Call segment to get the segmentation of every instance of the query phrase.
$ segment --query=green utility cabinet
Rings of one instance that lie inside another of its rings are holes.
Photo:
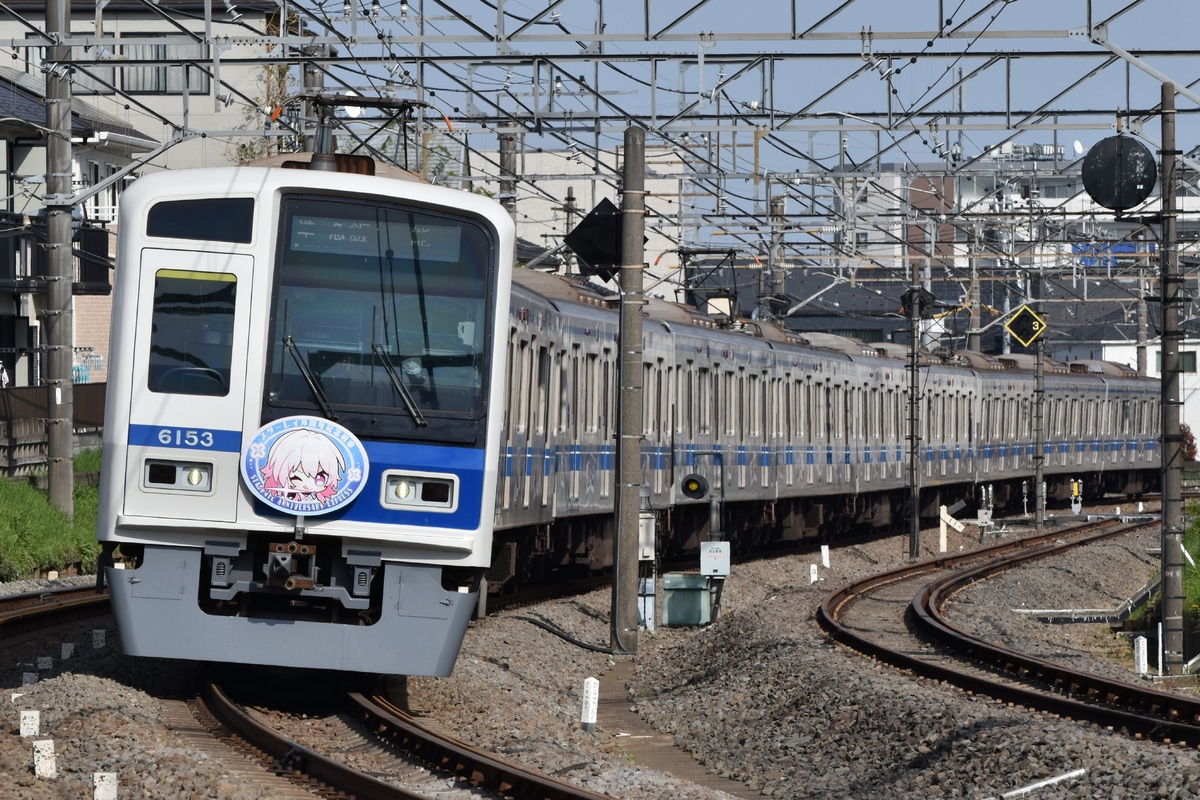
[[[664,573],[663,578],[663,604],[662,621],[665,626],[685,626],[710,624],[715,616],[714,609],[714,596],[717,586],[722,579],[694,573]]]

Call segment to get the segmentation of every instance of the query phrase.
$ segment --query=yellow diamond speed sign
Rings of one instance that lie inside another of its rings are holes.
[[[1006,330],[1016,338],[1022,345],[1027,347],[1039,337],[1046,329],[1046,325],[1043,319],[1026,304],[1016,311],[1005,325]]]

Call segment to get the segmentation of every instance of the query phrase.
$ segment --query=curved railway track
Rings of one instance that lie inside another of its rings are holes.
[[[162,699],[166,724],[189,741],[192,747],[220,757],[222,747],[231,771],[245,780],[256,780],[245,772],[247,762],[269,778],[265,796],[351,798],[362,800],[424,800],[434,793],[443,794],[449,783],[469,789],[473,797],[524,798],[531,800],[604,800],[605,796],[538,773],[465,744],[425,726],[385,696],[350,693],[347,700],[352,710],[345,715],[358,721],[376,747],[394,751],[397,771],[412,770],[411,762],[416,759],[431,772],[445,777],[427,794],[380,780],[315,750],[300,745],[258,720],[253,709],[233,701],[225,689],[207,678],[201,680],[193,698],[185,700]],[[109,613],[108,597],[89,586],[0,597],[0,641]]]
[[[1030,560],[1048,557],[1087,544],[1123,535],[1139,527],[1112,520],[1006,543],[968,553],[904,566],[838,589],[826,597],[818,609],[818,621],[833,638],[857,650],[919,676],[948,682],[970,692],[1096,724],[1137,737],[1146,737],[1170,743],[1200,745],[1200,700],[1081,671],[983,641],[950,623],[943,611],[954,594],[972,583]]]
[[[387,750],[396,765],[387,771],[411,771],[414,759],[437,775],[451,777],[456,788],[469,789],[472,797],[518,798],[533,800],[607,800],[611,798],[538,773],[465,744],[422,724],[386,696],[348,693],[349,711],[343,717],[355,720],[368,745]],[[391,784],[346,765],[336,758],[297,744],[256,718],[255,712],[233,701],[217,684],[206,684],[202,693],[207,708],[248,747],[268,768],[322,787],[337,787],[331,797],[351,796],[362,800],[421,800],[431,795]],[[349,731],[329,736],[339,740],[354,735]],[[444,779],[435,791],[440,793],[449,788]],[[349,728],[345,718],[340,725]]]
[[[66,589],[18,594],[0,597],[0,638],[12,638],[40,630],[51,620],[51,624],[58,625],[109,614],[109,602],[107,593],[98,593],[94,587],[74,587]]]

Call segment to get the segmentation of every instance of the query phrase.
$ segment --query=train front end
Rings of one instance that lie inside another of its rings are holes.
[[[490,558],[505,362],[505,336],[514,236],[511,219],[493,200],[417,182],[303,169],[232,168],[155,174],[140,179],[123,195],[118,248],[98,534],[123,649],[133,655],[395,674],[447,675],[453,667]]]

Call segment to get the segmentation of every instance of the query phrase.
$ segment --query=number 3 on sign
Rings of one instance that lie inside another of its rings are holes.
[[[158,437],[159,443],[165,446],[211,448],[214,443],[213,432],[205,430],[181,429],[175,428],[164,428],[159,430]]]

